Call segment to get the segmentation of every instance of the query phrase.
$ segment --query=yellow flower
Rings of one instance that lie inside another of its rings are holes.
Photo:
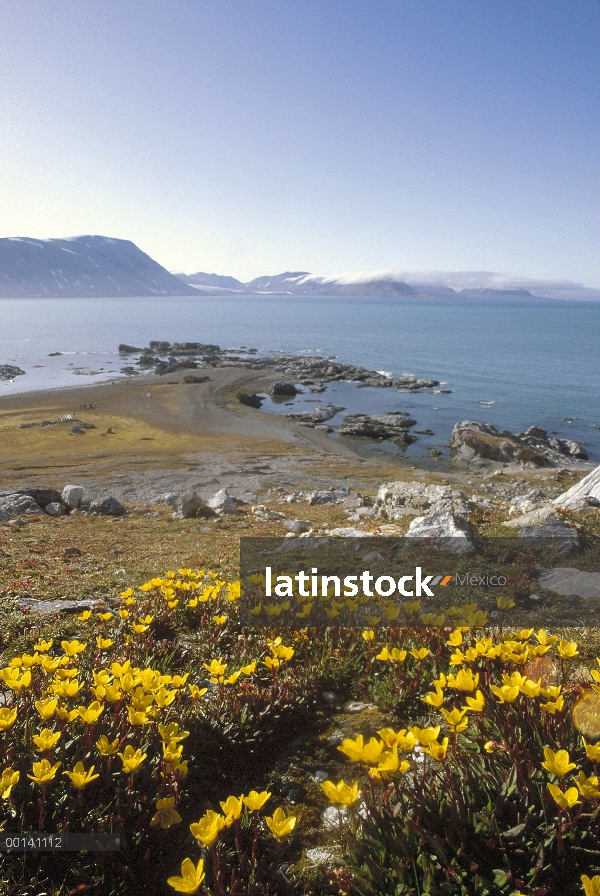
[[[148,626],[143,624],[139,624],[133,623],[131,627],[135,633],[140,634],[144,632],[148,629]]]
[[[62,720],[68,720],[70,723],[74,719],[78,717],[78,712],[76,708],[70,711],[60,706],[58,706],[56,710],[56,715]]]
[[[41,761],[33,763],[33,775],[26,775],[36,783],[42,785],[53,779],[62,762],[58,762],[53,765],[46,759],[41,760]]]
[[[160,724],[157,726],[162,740],[167,743],[171,742],[175,742],[177,743],[187,738],[189,735],[189,731],[180,731],[179,726],[176,722],[172,722],[167,726]]]
[[[158,707],[163,708],[169,706],[174,700],[178,693],[174,690],[168,691],[162,686],[155,694],[155,699]]]
[[[419,698],[424,702],[436,708],[440,708],[444,702],[444,695],[442,690],[438,685],[435,692],[431,692],[424,697]]]
[[[564,639],[561,639],[557,646],[558,652],[561,658],[571,658],[579,654],[578,649],[577,642],[568,642]]]
[[[123,619],[127,619],[130,615],[128,610],[122,608],[117,612],[119,612],[119,616]]]
[[[13,787],[19,781],[20,775],[20,771],[14,771],[11,766],[2,771],[2,775],[0,781],[0,797],[7,799],[9,798]]]
[[[415,648],[411,649],[410,654],[417,660],[423,660],[430,652],[428,648],[424,647],[419,649]]]
[[[252,791],[246,796],[242,798],[244,803],[250,811],[259,811],[271,796],[271,793],[266,791],[259,793],[256,791]]]
[[[443,761],[446,757],[449,739],[445,736],[441,744],[436,741],[431,743],[428,747],[424,748],[424,751],[428,753],[437,761]]]
[[[460,710],[456,709],[449,711],[442,708],[441,711],[445,718],[449,727],[456,733],[459,733],[467,728],[468,724],[468,718],[466,718],[467,709]]]
[[[437,740],[440,730],[440,725],[434,727],[420,728],[417,726],[412,726],[410,730],[410,734],[415,737],[419,745],[423,747],[427,747],[431,743]]]
[[[575,763],[570,762],[569,753],[565,750],[559,750],[555,752],[548,747],[544,748],[545,761],[541,766],[551,773],[560,778],[576,767]]]
[[[220,804],[228,824],[238,819],[241,815],[243,807],[243,797],[237,798],[233,796],[229,796],[226,801],[221,801]]]
[[[361,759],[364,763],[373,765],[378,763],[380,757],[383,750],[384,745],[383,741],[377,741],[373,736],[363,748]]]
[[[352,761],[361,761],[362,758],[364,745],[363,740],[363,735],[359,734],[354,742],[351,738],[345,738],[342,743],[337,749],[344,753]]]
[[[365,630],[361,632],[362,637],[365,641],[369,641],[374,639],[375,635],[374,631],[371,629],[367,630]]]
[[[415,731],[421,732],[421,729],[415,728],[408,732],[404,728],[397,732],[390,728],[381,728],[378,733],[388,748],[398,747],[404,752],[408,753],[412,752],[417,743],[417,736]],[[376,743],[372,737],[370,744]],[[423,729],[424,731],[435,729]]]
[[[459,669],[458,674],[449,676],[447,682],[447,686],[454,689],[471,692],[477,688],[479,681],[479,673],[474,674],[470,668],[466,669]]]
[[[96,746],[101,755],[108,756],[115,754],[117,752],[119,743],[119,737],[115,738],[113,741],[109,741],[106,735],[102,735],[96,743]]]
[[[459,647],[463,642],[463,635],[461,629],[454,629],[449,636],[448,641],[446,642],[448,646]]]
[[[223,625],[227,618],[227,615],[222,615],[218,616],[216,615],[214,616],[213,617],[213,622],[218,625]]]
[[[102,621],[107,621],[112,618],[113,615],[112,612],[106,612],[104,613],[97,613],[97,618],[101,620]]]
[[[358,782],[351,786],[345,783],[343,779],[336,784],[329,780],[321,783],[321,787],[331,802],[349,806],[355,803],[361,793],[358,787]]]
[[[96,641],[97,646],[99,650],[104,650],[108,648],[113,644],[113,640],[109,638],[102,638],[101,636],[97,636]]]
[[[91,610],[85,610],[78,616],[77,617],[78,620],[83,621],[87,621],[91,616]]]
[[[31,672],[29,669],[19,676],[19,668],[9,669],[3,670],[4,674],[3,677],[6,685],[13,690],[19,692],[28,688],[31,683]]]
[[[181,877],[173,876],[168,878],[167,882],[172,888],[178,892],[186,894],[194,894],[198,892],[205,875],[203,868],[205,862],[200,858],[196,867],[191,859],[187,858],[182,862],[181,871]]]
[[[537,682],[527,679],[520,685],[520,689],[522,693],[529,698],[533,698],[539,696],[541,689],[541,680],[537,681]]]
[[[17,708],[11,709],[3,707],[4,708],[0,708],[0,731],[4,731],[11,727],[14,723],[16,719],[17,715]]]
[[[519,695],[520,691],[518,686],[504,685],[499,686],[491,685],[489,686],[500,702],[507,703],[511,703],[515,701]]]
[[[595,762],[600,761],[600,744],[595,745],[589,744],[586,742],[585,738],[582,738],[586,751],[587,758]]]
[[[72,771],[65,771],[64,774],[70,777],[73,785],[76,789],[82,789],[93,780],[100,776],[97,774],[93,774],[94,770],[93,764],[87,772],[85,769],[83,763],[79,760]]]
[[[388,775],[397,773],[404,774],[410,769],[410,764],[407,760],[400,761],[398,755],[398,749],[395,745],[391,752],[385,752],[381,754],[376,767],[369,770],[370,777],[377,778],[386,779]]]
[[[225,675],[224,674],[227,664],[222,662],[221,658],[217,659],[213,659],[210,664],[203,663],[204,667],[214,679],[215,678]]]
[[[475,712],[482,712],[485,704],[484,698],[482,692],[479,690],[477,690],[475,697],[467,697],[466,702],[469,710]]]
[[[104,710],[104,708],[98,701],[94,701],[87,707],[83,706],[77,707],[77,711],[81,719],[85,724],[90,725],[95,723]]]
[[[279,667],[281,663],[279,659],[274,657],[266,656],[263,662],[265,666],[266,666],[270,669],[275,669]]]
[[[131,745],[127,745],[123,753],[119,752],[118,754],[122,760],[124,773],[135,773],[146,758],[146,754],[143,753],[141,749],[135,750]]]
[[[549,712],[554,715],[558,711],[562,711],[564,704],[564,698],[561,694],[555,701],[549,701],[549,702],[540,704],[540,708],[544,711]]]
[[[41,641],[34,645],[34,650],[41,652],[46,652],[50,650],[53,644],[53,638],[48,641]]]
[[[151,724],[152,720],[144,711],[136,711],[132,706],[128,705],[127,708],[130,724],[136,726],[140,725]]]
[[[81,644],[77,639],[70,642],[65,640],[61,641],[61,646],[65,654],[70,657],[73,657],[82,652],[86,648],[86,643]]]
[[[297,819],[294,815],[286,816],[283,809],[280,807],[275,810],[273,817],[266,817],[265,820],[270,830],[277,839],[281,839],[291,833],[295,826]]]
[[[579,794],[576,787],[569,788],[564,792],[556,785],[548,783],[547,786],[554,800],[561,809],[570,808],[581,803],[577,798]]]
[[[249,664],[245,666],[240,668],[240,672],[245,675],[250,675],[254,673],[256,668],[256,661],[254,661]]]
[[[595,799],[600,798],[600,791],[598,788],[599,781],[597,776],[591,776],[586,778],[585,774],[580,770],[577,780],[577,786],[582,796],[589,799]]]
[[[600,875],[596,875],[591,879],[586,875],[584,873],[581,877],[581,882],[583,883],[585,896],[600,896]]]
[[[44,728],[39,735],[34,735],[32,739],[36,745],[36,749],[40,752],[44,752],[54,748],[61,736],[61,732],[52,732],[50,729]]]
[[[193,699],[197,699],[202,696],[207,692],[208,688],[199,688],[197,685],[191,684],[188,685],[191,695]]]
[[[167,829],[172,825],[180,823],[182,819],[178,812],[174,809],[175,797],[170,797],[157,800],[156,805],[157,811],[151,821],[151,826],[160,825],[162,829]]]
[[[190,824],[190,830],[195,839],[199,841],[205,847],[211,846],[215,841],[220,833],[226,825],[226,819],[221,815],[212,810],[208,810],[198,823]]]
[[[497,599],[497,607],[502,610],[511,609],[515,606],[515,601],[509,598],[499,597]]]

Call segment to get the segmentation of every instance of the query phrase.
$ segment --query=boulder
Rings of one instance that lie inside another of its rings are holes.
[[[0,522],[5,522],[9,519],[8,515],[4,510],[0,509]]]
[[[462,493],[450,486],[427,485],[419,482],[409,482],[399,481],[385,483],[380,486],[374,504],[376,517],[392,520],[396,520],[406,515],[415,514],[436,514],[448,511],[455,514],[466,516],[470,511],[469,505]]]
[[[287,519],[284,523],[285,528],[290,532],[298,535],[305,532],[309,531],[311,529],[312,525],[310,521],[298,519],[292,519],[294,520]]]
[[[28,496],[32,498],[42,509],[46,507],[47,504],[53,502],[62,503],[62,498],[61,493],[54,489],[49,488],[23,487],[16,490],[16,494]]]
[[[61,497],[61,502],[71,509],[77,509],[85,500],[86,495],[85,490],[82,486],[72,484],[68,484],[63,489]]]
[[[25,514],[30,515],[37,515],[45,513],[31,495],[15,494],[10,494],[0,498],[0,510],[4,511],[4,514],[9,517],[13,517]]]
[[[271,389],[271,395],[276,396],[290,396],[292,397],[298,394],[298,391],[293,383],[285,382],[275,382]]]
[[[239,392],[237,395],[237,400],[244,405],[250,407],[257,409],[260,409],[264,399],[255,393],[249,394],[250,393]]]
[[[308,506],[327,504],[337,504],[342,502],[349,494],[349,487],[344,487],[340,489],[326,489],[316,490],[308,495]]]
[[[329,404],[329,405],[315,408],[311,410],[292,413],[284,415],[307,426],[319,426],[331,419],[338,413],[344,410],[344,407],[339,407]]]
[[[105,601],[92,599],[71,600],[58,598],[59,599],[41,600],[21,596],[18,600],[22,610],[44,615],[60,612],[69,613],[79,613],[84,610],[95,610],[106,609]]]
[[[449,511],[414,518],[405,537],[423,540],[437,549],[457,553],[465,552],[474,550],[472,530],[466,521]]]
[[[11,381],[17,376],[21,375],[25,375],[25,371],[18,367],[13,365],[0,365],[0,380],[6,380]]]
[[[527,526],[534,526],[542,523],[549,518],[556,512],[552,505],[546,504],[541,507],[509,521],[504,521],[503,525],[508,528],[523,528]]]
[[[600,573],[583,572],[575,568],[558,568],[538,573],[537,580],[539,587],[566,596],[574,595],[583,598],[600,597]]]
[[[210,518],[216,516],[215,511],[210,508],[194,491],[190,491],[181,496],[178,500],[176,512],[173,514],[178,518],[188,519],[193,518]]]
[[[119,344],[118,349],[119,354],[124,355],[137,353],[141,353],[143,349],[126,344]]]
[[[126,508],[115,498],[111,496],[101,500],[92,501],[89,507],[89,511],[94,514],[118,517],[126,514]]]
[[[578,510],[584,510],[590,507],[596,507],[600,506],[600,465],[593,470],[578,483],[554,500],[554,505],[567,509]]]
[[[53,517],[58,517],[68,515],[68,511],[67,507],[63,504],[58,502],[51,502],[46,505],[45,509],[45,513]]]
[[[285,520],[285,514],[270,510],[266,505],[260,504],[258,505],[252,505],[251,510],[252,514],[263,521],[280,521]]]
[[[416,420],[401,412],[391,414],[377,415],[354,414],[345,416],[343,425],[339,429],[339,433],[343,435],[358,436],[381,440],[392,440],[399,444],[407,445],[417,440],[416,436],[408,433],[408,428],[416,424]]]
[[[541,525],[524,527],[521,532],[521,538],[542,546],[546,546],[559,555],[566,555],[579,548],[580,544],[577,530],[556,517],[550,517]]]
[[[179,496],[176,493],[170,492],[157,497],[154,502],[156,504],[161,504],[167,505],[173,508],[174,510],[177,509],[178,503],[180,500]]]
[[[237,513],[240,507],[245,505],[246,502],[231,495],[226,487],[216,493],[215,496],[208,501],[208,506],[220,515],[234,514]]]
[[[327,535],[336,537],[353,538],[373,537],[373,533],[353,527],[338,527],[327,531]]]
[[[199,375],[188,374],[183,377],[183,382],[186,384],[201,384],[210,381],[210,377],[206,375],[198,376]]]
[[[531,427],[524,433],[514,434],[507,430],[499,431],[494,425],[471,421],[461,421],[454,426],[450,439],[450,446],[455,460],[464,463],[478,462],[527,463],[538,467],[563,464],[567,458],[573,461],[588,459],[584,448],[577,443],[548,436],[545,430],[538,427]]]

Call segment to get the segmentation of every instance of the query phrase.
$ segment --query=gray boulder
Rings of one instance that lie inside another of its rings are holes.
[[[522,529],[520,537],[539,545],[551,548],[553,552],[563,556],[579,548],[580,544],[577,530],[556,517],[550,517],[539,526],[527,526]]]
[[[175,510],[180,500],[179,496],[176,493],[170,492],[159,496],[155,499],[154,503],[167,505],[171,507]]]
[[[293,397],[299,393],[293,383],[285,382],[275,382],[271,389],[271,395],[276,396],[289,396]]]
[[[194,518],[210,518],[216,516],[216,512],[204,502],[194,491],[186,492],[179,500],[174,516],[185,519]]]
[[[26,514],[29,515],[38,515],[44,513],[43,509],[38,505],[34,498],[29,495],[17,494],[10,494],[0,499],[0,509],[9,517],[14,517]]]
[[[58,502],[52,502],[47,504],[45,508],[45,513],[53,517],[58,517],[68,515],[68,511],[67,507],[63,504]]]
[[[127,511],[125,507],[115,498],[111,496],[105,499],[93,501],[89,506],[90,513],[101,515],[117,517],[125,515]]]
[[[44,509],[48,503],[54,502],[61,503],[62,499],[61,493],[54,489],[50,488],[22,487],[15,492],[17,494],[31,497],[37,505]]]
[[[466,521],[449,511],[414,518],[405,537],[409,538],[424,540],[438,550],[443,550],[455,553],[474,551],[473,534],[471,528]]]
[[[578,483],[555,499],[554,504],[565,509],[582,510],[600,506],[600,465],[593,470]]]
[[[312,409],[312,410],[286,414],[286,416],[299,422],[307,426],[312,426],[316,427],[322,425],[344,409],[343,407],[339,407],[329,404],[329,405]]]
[[[461,516],[466,516],[470,511],[469,505],[462,493],[450,486],[427,485],[419,482],[407,482],[400,481],[384,483],[380,486],[374,504],[376,517],[392,520],[398,520],[404,516],[412,514],[423,515],[437,514],[448,511]]]
[[[308,495],[308,506],[327,504],[338,504],[348,497],[349,493],[349,487],[343,487],[340,489],[334,489],[336,488],[316,490]]]
[[[450,445],[455,461],[469,464],[487,462],[514,463],[527,463],[538,467],[564,464],[566,460],[577,461],[587,459],[587,453],[581,445],[570,440],[565,440],[549,437],[546,431],[538,427],[531,427],[524,433],[515,434],[507,430],[498,430],[494,425],[473,421],[461,421],[454,426],[450,439]]]
[[[310,521],[298,519],[291,520],[285,520],[284,525],[286,529],[290,532],[298,535],[305,532],[309,531],[311,529],[312,525]]]
[[[6,522],[9,518],[7,514],[4,510],[0,509],[0,522]]]
[[[81,486],[72,484],[68,484],[63,489],[61,497],[61,502],[71,509],[78,509],[85,499],[85,489]]]
[[[240,507],[244,506],[246,502],[231,495],[226,487],[216,493],[215,496],[208,501],[208,506],[220,515],[236,514]]]
[[[558,568],[542,572],[537,577],[538,587],[566,596],[574,595],[583,598],[600,597],[600,573],[582,572],[575,568]]]

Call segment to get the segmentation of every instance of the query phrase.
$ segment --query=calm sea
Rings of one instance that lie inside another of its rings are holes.
[[[318,353],[395,375],[408,374],[440,380],[446,393],[412,395],[391,389],[360,389],[345,383],[331,385],[324,395],[299,395],[293,405],[306,409],[329,400],[353,413],[409,410],[418,422],[417,429],[430,428],[436,435],[422,438],[408,449],[408,455],[420,456],[428,446],[443,447],[455,422],[464,419],[486,421],[517,432],[533,424],[585,444],[591,459],[600,461],[600,303],[535,300],[515,301],[365,299],[258,296],[236,298],[199,296],[178,298],[0,300],[0,364],[14,363],[27,372],[12,382],[0,382],[0,395],[98,381],[118,375],[123,363],[116,351],[120,341],[145,346],[151,339],[210,342],[225,348],[250,347],[265,351]],[[265,406],[277,413],[290,411],[289,405]]]

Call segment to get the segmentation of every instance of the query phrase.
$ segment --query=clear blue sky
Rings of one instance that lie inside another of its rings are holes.
[[[591,0],[236,0],[1,0],[0,15],[0,236],[51,237],[95,233],[130,239],[170,269],[227,273],[242,278],[297,269],[320,273],[391,268],[398,270],[490,270],[536,277],[569,278],[600,287],[599,157],[600,139],[600,3]]]

